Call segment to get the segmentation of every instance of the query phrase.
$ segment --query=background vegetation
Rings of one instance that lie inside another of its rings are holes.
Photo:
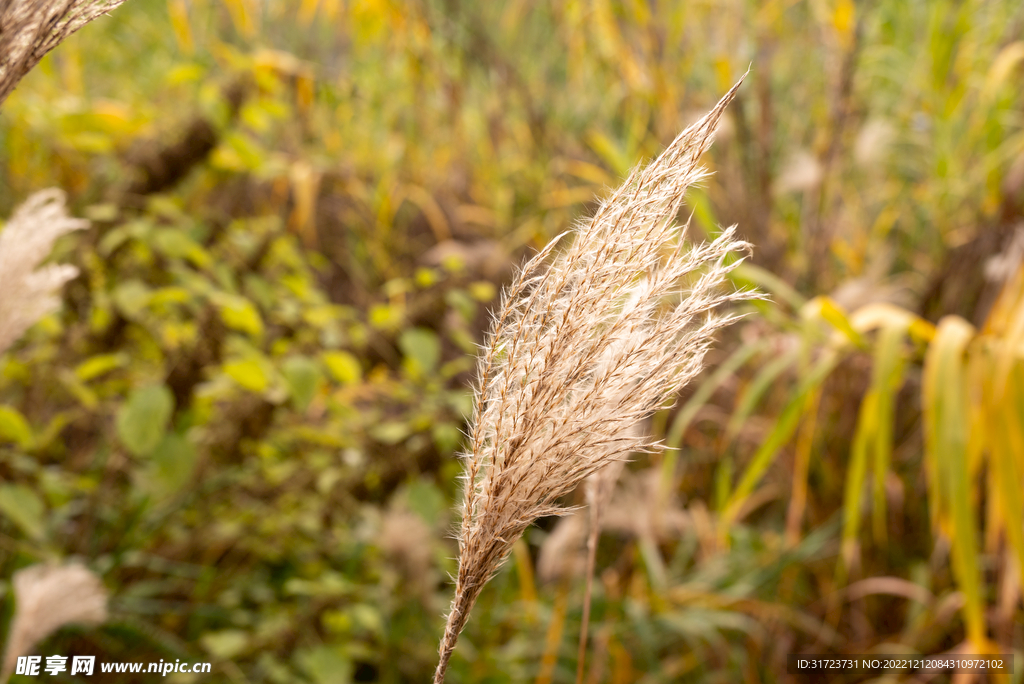
[[[475,3],[452,0],[134,0],[67,41],[26,78],[0,110],[0,217],[38,188],[60,185],[93,228],[65,238],[56,254],[83,271],[64,291],[64,305],[0,359],[0,579],[41,560],[78,556],[99,574],[112,594],[111,619],[100,628],[64,628],[40,647],[44,653],[95,654],[102,660],[212,659],[215,673],[168,679],[242,682],[425,682],[433,669],[456,547],[449,537],[473,357],[502,284],[522,257],[571,225],[637,161],[656,153],[753,65],[706,162],[716,173],[692,199],[697,239],[735,222],[756,251],[737,279],[773,295],[721,339],[706,376],[646,428],[679,451],[633,462],[604,516],[588,664],[588,682],[785,681],[786,653],[1009,653],[1023,657],[1024,503],[1024,141],[1021,108],[1024,12],[1015,2],[797,0],[654,3],[629,0]],[[542,521],[517,545],[513,560],[484,592],[452,661],[449,682],[574,682],[582,590],[582,524],[575,518]],[[0,635],[14,610],[10,582],[0,582]]]

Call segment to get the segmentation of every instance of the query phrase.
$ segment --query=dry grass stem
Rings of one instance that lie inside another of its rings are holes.
[[[588,478],[585,484],[585,495],[589,511],[585,588],[579,641],[576,684],[582,684],[584,679],[585,658],[588,636],[593,580],[595,570],[597,546],[601,529],[601,513],[604,507],[611,499],[613,491],[625,465],[624,461],[618,460],[611,462]],[[640,435],[634,429],[635,437]]]
[[[6,682],[13,670],[18,657],[29,654],[32,648],[63,626],[74,623],[92,625],[102,624],[107,618],[107,592],[98,578],[82,564],[72,562],[64,565],[34,565],[15,573],[12,581],[16,606],[10,629],[0,682]]]
[[[502,563],[521,534],[538,517],[564,512],[557,500],[576,488],[584,479],[634,451],[649,451],[658,447],[629,429],[671,401],[678,390],[698,373],[714,332],[734,319],[714,312],[718,306],[752,296],[724,288],[730,254],[748,249],[729,228],[710,244],[692,246],[676,222],[687,188],[707,175],[698,158],[708,149],[722,113],[737,91],[738,82],[706,116],[688,128],[652,164],[634,169],[622,186],[603,202],[594,217],[577,228],[572,244],[547,265],[558,238],[525,265],[504,296],[480,359],[475,407],[465,464],[459,563],[454,596],[441,644],[434,682],[442,683],[458,637],[483,586]]]
[[[2,104],[21,79],[48,53],[72,34],[90,22],[108,13],[124,2],[124,0],[1,0],[0,5],[0,104]]]
[[[88,221],[70,217],[65,208],[63,193],[55,188],[35,193],[17,209],[0,234],[0,353],[7,349],[35,322],[58,307],[60,301],[55,295],[56,290],[77,274],[77,269],[68,265],[51,265],[39,268],[40,263],[49,255],[56,240],[66,233],[88,227]]]

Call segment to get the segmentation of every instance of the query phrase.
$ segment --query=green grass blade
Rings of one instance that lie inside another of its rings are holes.
[[[795,348],[772,360],[760,370],[742,394],[727,426],[726,434],[728,439],[734,439],[739,430],[752,413],[764,395],[782,373],[798,362],[801,350]]]
[[[678,448],[687,429],[699,411],[707,402],[715,391],[731,376],[751,358],[766,346],[763,342],[745,343],[738,349],[708,377],[685,403],[674,419],[665,441],[667,448],[672,449]]]
[[[755,453],[736,488],[729,497],[721,519],[722,531],[726,530],[740,510],[743,504],[753,491],[760,479],[771,464],[779,450],[792,436],[808,404],[806,400],[810,393],[819,387],[838,362],[839,356],[834,352],[828,352],[819,359],[803,379],[786,405],[768,436]]]
[[[875,396],[876,428],[873,442],[874,452],[873,467],[873,527],[875,542],[884,543],[886,539],[886,508],[885,479],[890,467],[893,444],[893,429],[895,396],[902,384],[905,362],[903,344],[906,333],[906,326],[898,323],[884,327],[876,343],[872,387]]]

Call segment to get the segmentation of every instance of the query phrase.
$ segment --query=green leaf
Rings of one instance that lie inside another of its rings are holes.
[[[323,353],[321,357],[333,377],[339,382],[344,385],[349,385],[357,383],[361,380],[362,370],[359,362],[354,355],[346,351],[329,351]]]
[[[399,338],[399,346],[405,358],[406,366],[410,373],[417,376],[427,374],[435,369],[440,359],[441,347],[438,337],[433,331],[425,328],[418,327],[403,331]]]
[[[173,396],[167,388],[161,385],[152,385],[135,390],[130,396],[126,404],[119,412],[116,424],[118,435],[130,452],[137,456],[141,456],[153,451],[161,441],[173,410]]]
[[[152,238],[154,247],[168,257],[187,259],[200,268],[207,266],[212,259],[207,252],[185,232],[180,228],[157,229]]]
[[[297,661],[315,684],[346,684],[351,681],[352,673],[352,663],[341,648],[336,646],[320,646],[315,648],[301,651],[296,656]]]
[[[58,378],[65,389],[81,403],[81,405],[91,411],[95,409],[99,403],[99,398],[95,391],[90,388],[73,372],[69,369],[62,369],[58,371]]]
[[[230,660],[241,654],[248,648],[249,636],[246,632],[239,630],[223,630],[216,632],[211,632],[202,636],[200,641],[205,650],[214,657],[223,660]]]
[[[44,517],[45,508],[42,500],[34,491],[22,485],[0,485],[0,511],[5,515],[29,537],[38,541],[43,539],[45,530]]]
[[[315,395],[322,376],[319,365],[310,358],[303,356],[294,356],[287,359],[282,366],[282,372],[287,382],[294,404],[298,410],[303,411],[307,408]]]
[[[397,421],[386,421],[372,427],[369,431],[370,436],[382,443],[388,445],[393,445],[402,441],[408,437],[411,431],[409,425],[403,422]]]
[[[0,440],[13,442],[24,449],[30,448],[33,442],[33,435],[31,427],[28,422],[18,410],[12,407],[0,406]]]
[[[842,333],[852,343],[859,348],[866,348],[866,344],[860,334],[851,324],[846,314],[836,302],[827,297],[821,297],[817,298],[820,304],[820,315],[836,329]]]
[[[148,306],[151,294],[149,288],[139,280],[129,280],[116,287],[112,293],[111,297],[118,310],[128,319],[134,319]]]
[[[429,525],[433,525],[446,517],[449,508],[443,493],[430,481],[423,479],[417,479],[401,489],[401,494],[410,510],[418,515]]]
[[[167,433],[152,453],[146,468],[142,475],[142,488],[157,499],[167,498],[181,490],[189,483],[197,462],[197,451],[191,442],[184,437],[175,433]]]
[[[995,373],[990,373],[987,397],[999,403],[987,407],[983,415],[989,422],[994,444],[992,460],[995,478],[999,483],[1004,521],[1024,520],[1024,502],[1019,484],[1024,480],[1024,427],[1018,417],[1024,413],[1024,373],[1018,366],[1016,383],[1009,383],[1005,394],[997,399],[991,387],[995,380]],[[1021,525],[1006,524],[1007,538],[1015,552],[1019,572],[1024,580],[1024,530]],[[989,367],[996,368],[994,363]]]
[[[94,356],[79,364],[75,369],[75,373],[79,380],[86,382],[117,368],[127,365],[129,359],[126,353],[114,353]]]
[[[248,137],[239,133],[231,133],[224,136],[219,147],[210,155],[210,162],[213,167],[222,170],[239,172],[254,171],[260,170],[266,164],[266,153],[261,149]]]
[[[451,423],[441,422],[434,425],[432,432],[433,443],[440,453],[445,454],[454,454],[462,442],[463,436],[458,427]]]

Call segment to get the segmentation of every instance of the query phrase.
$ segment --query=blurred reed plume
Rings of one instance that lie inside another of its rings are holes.
[[[48,53],[72,34],[90,22],[108,13],[124,2],[124,0],[3,0],[0,4],[0,105],[22,78]]]
[[[0,353],[7,349],[32,325],[60,304],[54,292],[77,274],[77,269],[68,265],[53,265],[37,268],[51,252],[54,242],[63,234],[88,227],[88,220],[71,218],[66,211],[63,193],[55,188],[35,193],[17,209],[0,234]]]
[[[697,246],[687,243],[676,221],[687,188],[707,175],[697,161],[710,145],[722,113],[740,86],[738,82],[706,116],[688,128],[649,166],[635,168],[621,187],[602,203],[595,216],[575,230],[573,243],[548,264],[559,237],[528,262],[505,293],[480,359],[475,408],[465,465],[459,564],[454,597],[441,643],[434,683],[442,683],[456,642],[484,585],[502,563],[523,531],[538,517],[562,513],[557,500],[575,489],[584,479],[635,451],[648,452],[660,446],[630,430],[634,425],[671,402],[676,392],[699,372],[715,331],[735,319],[714,311],[721,304],[750,298],[752,294],[722,288],[731,266],[726,257],[748,248],[729,228],[711,243]]]
[[[16,606],[10,628],[0,681],[5,683],[13,671],[18,657],[30,654],[31,650],[51,634],[65,625],[74,623],[92,625],[102,624],[107,618],[107,592],[98,578],[82,564],[72,562],[62,565],[34,565],[15,573],[12,581]]]

